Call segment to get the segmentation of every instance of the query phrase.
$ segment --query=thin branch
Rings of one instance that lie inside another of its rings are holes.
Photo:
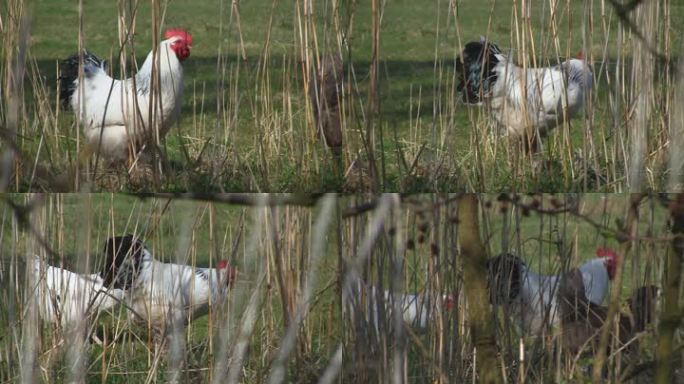
[[[30,214],[38,207],[42,205],[45,199],[45,196],[41,194],[36,195],[33,199],[24,205],[19,204],[15,202],[7,195],[2,194],[1,197],[12,210],[15,218],[21,229],[26,231],[33,235],[40,246],[44,248],[47,253],[53,258],[57,259],[61,256],[55,251],[54,251],[49,243],[32,223],[29,219]]]
[[[633,34],[641,41],[646,49],[657,58],[669,64],[669,60],[666,55],[660,52],[647,41],[645,37],[634,22],[630,19],[629,15],[634,9],[644,1],[642,0],[632,0],[630,3],[622,4],[616,0],[608,0],[615,10],[616,14],[620,20],[627,28]]]
[[[599,344],[599,348],[594,359],[594,364],[592,372],[592,378],[594,383],[598,383],[602,381],[603,375],[603,368],[606,358],[606,353],[611,333],[611,329],[614,323],[612,320],[619,311],[620,294],[624,267],[624,257],[629,254],[632,247],[632,242],[628,241],[623,243],[617,258],[617,263],[616,274],[612,282],[613,289],[610,294],[610,300],[606,317],[607,321],[602,326]],[[639,211],[639,207],[646,194],[632,194],[629,198],[629,204],[627,208],[624,231],[630,235],[629,237],[634,238],[638,229]]]

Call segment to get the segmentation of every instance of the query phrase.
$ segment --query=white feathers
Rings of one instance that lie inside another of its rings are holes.
[[[605,263],[606,263],[605,258],[597,258],[585,263],[578,268],[582,276],[586,298],[591,302],[597,305],[601,305],[604,301],[607,295],[610,281],[608,272]]]
[[[366,296],[364,299],[369,310],[365,311],[366,320],[372,323],[377,332],[379,333],[381,317],[386,316],[389,322],[385,327],[392,328],[392,318],[391,313],[396,304],[400,308],[403,321],[416,330],[421,332],[426,330],[430,318],[436,313],[436,307],[441,307],[445,310],[450,307],[451,296],[445,294],[440,297],[431,298],[427,292],[419,294],[396,294],[392,298],[392,293],[385,289],[378,298],[379,291],[375,286],[371,286],[365,291]],[[354,300],[356,302],[362,300],[359,291]],[[356,313],[352,306],[351,310],[352,314]]]
[[[523,330],[532,334],[541,334],[545,324],[557,325],[560,320],[558,310],[557,294],[561,277],[560,275],[541,275],[534,272],[523,264],[521,275],[521,292],[519,296],[511,305],[514,318],[518,319]],[[609,286],[609,278],[603,258],[597,258],[582,264],[579,268],[582,275],[586,297],[593,303],[598,305],[602,304],[608,292]]]
[[[209,307],[217,304],[227,296],[229,281],[232,277],[231,266],[224,269],[208,268],[193,268],[192,266],[160,262],[153,259],[146,248],[140,272],[133,283],[130,305],[135,312],[137,321],[151,324],[154,328],[162,328],[175,320],[185,325],[194,318],[200,317],[208,312]]]
[[[170,44],[179,39],[175,37],[161,42],[156,56],[151,51],[136,76],[125,80],[116,80],[111,77],[100,67],[89,67],[90,74],[83,79],[83,84],[78,85],[78,79],[73,83],[76,87],[70,99],[70,106],[78,113],[88,143],[95,150],[99,150],[104,157],[112,161],[125,159],[128,154],[129,141],[139,145],[149,138],[162,138],[178,117],[181,105],[183,86],[183,72],[181,64],[176,55],[170,48]],[[153,57],[157,57],[160,94],[151,92]],[[153,110],[149,103],[154,100]]]
[[[521,280],[522,282],[520,296],[515,300],[511,306],[515,318],[519,319],[519,324],[524,331],[534,334],[540,334],[544,327],[544,324],[556,324],[559,319],[557,315],[557,302],[555,293],[559,282],[559,276],[546,276],[540,275],[523,266]]]
[[[583,107],[587,93],[593,87],[593,75],[588,65],[582,60],[570,59],[557,66],[542,68],[532,68],[524,69],[515,65],[506,55],[496,54],[498,62],[494,69],[497,74],[497,79],[493,86],[488,102],[492,116],[501,127],[510,135],[522,137],[526,134],[545,135],[552,129],[578,113]]]
[[[104,288],[102,280],[97,274],[87,275],[82,275],[57,267],[50,266],[36,256],[33,260],[33,268],[35,288],[31,293],[36,295],[40,317],[45,321],[64,326],[112,307],[120,302],[124,295],[123,291],[119,289],[108,289]]]

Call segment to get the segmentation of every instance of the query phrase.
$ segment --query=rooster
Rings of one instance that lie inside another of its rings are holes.
[[[557,292],[561,277],[560,275],[540,275],[531,270],[519,257],[509,254],[503,254],[488,260],[489,285],[493,304],[504,305],[518,321],[524,331],[536,335],[540,334],[546,324],[555,325],[559,323]],[[578,269],[581,276],[586,297],[588,301],[596,305],[602,304],[608,293],[609,284],[615,275],[617,263],[617,256],[614,251],[606,248],[600,248],[596,251],[598,257],[582,264]]]
[[[124,291],[120,289],[108,289],[104,287],[103,281],[98,274],[82,275],[57,267],[46,264],[41,258],[36,256],[33,261],[33,271],[35,278],[39,317],[44,321],[59,326],[64,327],[82,319],[87,318],[91,315],[111,308],[117,304],[123,299]]]
[[[116,80],[108,75],[106,62],[84,50],[82,54],[83,83],[79,85],[79,68],[81,61],[79,53],[63,61],[60,77],[60,101],[65,108],[71,107],[79,116],[89,148],[98,152],[111,163],[127,159],[132,151],[155,139],[156,135],[161,139],[179,116],[182,101],[183,81],[183,69],[181,63],[189,57],[192,44],[192,36],[182,29],[170,29],[165,32],[165,40],[160,41],[158,51],[151,51],[135,76],[124,80]],[[158,85],[159,93],[152,91],[153,84]],[[153,79],[153,66],[159,78]],[[155,122],[151,118],[150,113],[155,117]]]
[[[593,85],[593,75],[591,69],[583,59],[581,54],[576,58],[569,59],[557,65],[543,68],[523,68],[518,66],[494,44],[481,37],[480,41],[467,43],[455,67],[460,80],[457,90],[462,93],[463,101],[468,104],[484,105],[495,121],[511,137],[523,139],[528,149],[537,150],[537,137],[544,137],[555,127],[576,115],[584,105],[587,96]]]
[[[389,318],[394,300],[398,300],[398,304],[401,309],[403,321],[417,331],[422,332],[427,330],[428,323],[436,306],[440,306],[444,309],[448,310],[452,310],[454,306],[454,297],[451,295],[443,294],[440,300],[431,299],[428,293],[424,292],[420,294],[396,294],[393,299],[392,294],[388,289],[381,292],[375,286],[371,286],[367,291],[367,306],[369,309],[367,313],[377,332],[379,333],[381,319],[386,313]],[[382,301],[383,307],[378,306],[378,299]]]
[[[591,302],[586,294],[586,287],[583,281],[583,273],[579,270],[575,269],[570,271],[560,280],[558,292],[559,300],[559,316],[562,326],[562,335],[564,348],[573,354],[579,354],[597,349],[598,345],[600,330],[608,317],[608,308]],[[643,286],[635,289],[627,304],[630,314],[618,313],[618,328],[613,328],[613,333],[628,354],[636,349],[631,342],[636,334],[644,331],[653,323],[655,316],[658,288],[654,286]]]
[[[134,312],[134,320],[139,323],[149,324],[159,335],[167,334],[172,324],[187,324],[192,320],[208,313],[209,308],[221,302],[226,296],[229,288],[236,279],[236,270],[225,260],[218,261],[217,268],[203,268],[157,261],[140,240],[130,235],[111,238],[106,242],[104,250],[106,263],[101,275],[105,285],[132,291],[127,297],[128,304]]]

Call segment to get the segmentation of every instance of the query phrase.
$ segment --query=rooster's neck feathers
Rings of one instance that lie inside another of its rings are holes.
[[[208,282],[209,281],[209,277],[208,272],[205,268],[196,268],[195,271],[196,275],[200,278]]]
[[[561,65],[566,70],[569,83],[576,83],[591,82],[592,80],[590,69],[584,61],[576,59],[569,59]]]
[[[150,51],[135,77],[138,84],[146,85],[149,89],[149,83],[152,73],[154,61],[157,60],[158,65],[159,77],[162,82],[167,82],[170,76],[173,76],[174,69],[181,67],[180,63],[175,54],[170,47],[170,40],[165,40],[160,42],[156,56],[154,51]]]

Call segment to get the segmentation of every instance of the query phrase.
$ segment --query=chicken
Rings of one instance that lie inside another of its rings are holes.
[[[488,260],[489,286],[493,304],[506,306],[526,334],[540,335],[546,324],[555,325],[559,322],[557,298],[556,294],[561,276],[555,275],[540,275],[529,269],[527,265],[518,257],[510,254],[503,254]],[[581,275],[586,296],[591,303],[598,305],[602,304],[608,292],[610,281],[614,278],[617,260],[617,256],[614,251],[604,248],[598,248],[597,253],[598,257],[582,264],[578,270]]]
[[[600,336],[599,332],[608,317],[608,308],[591,302],[585,294],[585,286],[582,272],[576,269],[570,271],[560,280],[558,292],[559,302],[559,310],[562,328],[563,347],[572,354],[578,354],[595,350],[598,346]],[[656,286],[645,286],[635,289],[632,296],[627,302],[629,314],[618,313],[618,328],[613,330],[613,334],[620,343],[620,347],[625,346],[631,342],[637,333],[645,331],[655,318],[656,301],[658,290]],[[624,348],[627,353],[632,352],[635,348],[634,343]]]
[[[536,150],[538,137],[544,137],[554,128],[577,114],[583,106],[586,98],[593,85],[593,75],[591,69],[584,60],[572,58],[554,66],[542,68],[523,68],[518,66],[494,44],[481,37],[480,41],[467,43],[455,67],[460,80],[457,90],[462,93],[463,101],[468,104],[484,105],[495,122],[511,137],[523,139],[529,149]]]
[[[405,323],[420,332],[425,332],[431,317],[434,313],[435,306],[438,305],[447,310],[453,309],[455,301],[453,295],[443,294],[440,300],[436,301],[426,292],[419,294],[396,294],[393,300],[399,300],[399,305],[402,310],[402,317]],[[392,293],[388,290],[384,290],[379,297],[380,292],[375,286],[371,286],[366,292],[368,296],[366,297],[368,310],[366,313],[370,322],[374,325],[376,332],[379,332],[380,324],[386,321],[391,321],[391,310],[393,302]],[[384,307],[378,306],[378,299],[382,300]],[[359,302],[351,304],[358,307]],[[386,327],[391,327],[391,323],[387,323]],[[360,299],[360,295],[356,295],[356,299]],[[354,312],[352,306],[352,317]],[[380,320],[384,318],[389,320]]]
[[[42,320],[62,327],[113,307],[123,299],[124,291],[120,289],[108,289],[104,287],[103,281],[98,274],[83,275],[72,272],[65,269],[48,265],[40,257],[36,256],[33,261],[33,271],[36,285],[35,290],[38,301],[38,312]]]
[[[151,51],[135,76],[124,80],[115,80],[107,74],[106,62],[87,52],[83,51],[83,83],[79,84],[80,54],[76,54],[63,61],[60,77],[60,101],[65,108],[71,107],[77,113],[90,149],[98,152],[111,163],[119,162],[136,153],[145,143],[154,142],[157,136],[161,139],[177,119],[181,109],[183,86],[183,69],[181,63],[189,57],[192,41],[191,35],[182,29],[170,29],[165,32],[165,40],[160,41],[158,51]],[[158,81],[153,81],[153,67],[158,76]],[[158,86],[159,92],[154,92],[152,88]]]
[[[309,92],[310,100],[313,110],[318,136],[322,133],[326,144],[331,150],[336,162],[338,168],[342,168],[342,147],[343,143],[341,113],[340,109],[341,105],[342,89],[344,84],[344,75],[342,58],[336,54],[328,54],[320,58],[320,71],[316,71],[315,75],[312,78],[316,80],[310,84]]]
[[[235,280],[237,271],[225,260],[218,261],[217,268],[200,268],[186,265],[158,262],[140,240],[130,235],[110,238],[104,248],[106,268],[100,272],[105,285],[132,291],[127,297],[127,302],[134,312],[133,318],[136,322],[148,324],[160,334],[166,334],[171,324],[187,324],[192,320],[208,313],[209,308],[221,302],[226,296],[229,288]]]

